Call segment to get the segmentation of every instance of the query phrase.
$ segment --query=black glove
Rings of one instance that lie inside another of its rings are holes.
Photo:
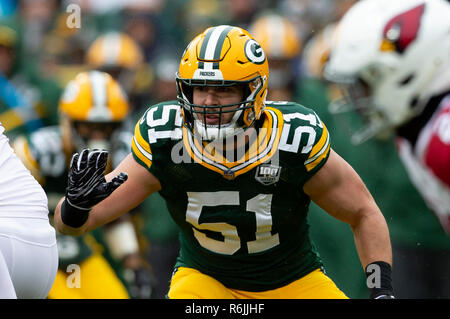
[[[118,187],[127,180],[127,173],[121,173],[114,177],[110,182],[106,182],[104,175],[107,162],[108,152],[105,151],[84,149],[80,154],[77,153],[73,155],[71,160],[68,178],[68,185],[66,189],[66,197],[61,208],[61,216],[62,220],[66,225],[77,228],[83,225],[88,218],[90,209],[98,203],[107,197]]]
[[[370,291],[370,299],[395,299],[393,292],[391,276],[391,266],[387,263],[383,261],[377,261],[367,265],[365,270],[367,279],[366,283]]]

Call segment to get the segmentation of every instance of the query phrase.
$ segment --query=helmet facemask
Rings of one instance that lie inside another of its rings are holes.
[[[384,108],[377,105],[373,95],[373,89],[368,80],[359,77],[355,79],[342,79],[336,80],[336,85],[340,91],[341,97],[331,102],[328,107],[330,113],[336,115],[337,119],[343,122],[351,137],[352,144],[357,145],[361,144],[373,137],[381,138],[382,139],[390,135],[392,126],[389,120],[389,116],[384,112]],[[355,114],[358,116],[353,116]]]
[[[74,142],[78,152],[85,148],[94,149],[101,149],[109,151],[113,151],[113,143],[114,145],[117,138],[117,133],[120,129],[122,124],[121,122],[100,122],[78,121],[73,121],[72,126],[72,135]]]
[[[259,116],[262,110],[258,111],[255,105],[256,97],[260,92],[263,87],[264,80],[259,75],[247,81],[207,80],[202,80],[182,79],[177,74],[177,80],[178,100],[183,109],[184,126],[193,134],[202,140],[211,141],[228,138],[239,134],[253,126],[255,121]],[[241,86],[242,90],[242,100],[236,103],[220,105],[201,105],[193,103],[193,92],[195,87],[231,87],[234,86]],[[222,122],[223,115],[230,112],[234,113],[230,121],[226,123]],[[218,120],[218,124],[208,124],[207,116],[217,116]]]

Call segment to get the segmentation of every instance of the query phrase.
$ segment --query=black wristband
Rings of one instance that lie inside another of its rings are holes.
[[[85,210],[77,208],[71,205],[67,202],[67,198],[62,202],[61,209],[61,219],[65,225],[75,228],[78,228],[82,226],[87,220],[88,219],[90,210]]]
[[[388,297],[393,298],[393,291],[391,275],[391,266],[387,263],[383,261],[378,261],[370,263],[366,268],[365,271],[367,279],[366,284],[370,291],[370,299],[375,299],[384,296]]]

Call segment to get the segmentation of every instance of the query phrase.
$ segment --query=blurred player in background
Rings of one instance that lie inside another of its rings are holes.
[[[400,297],[421,298],[450,297],[450,263],[449,238],[438,234],[444,231],[450,234],[450,158],[449,127],[450,57],[450,4],[440,0],[417,1],[413,0],[389,1],[363,0],[352,7],[340,22],[336,39],[325,72],[326,78],[342,88],[343,98],[334,101],[329,108],[336,115],[353,109],[360,116],[362,125],[352,134],[352,143],[359,144],[388,131],[395,131],[398,153],[412,182],[435,215],[442,228],[438,229],[428,222],[422,224],[426,237],[440,238],[441,242],[430,246],[428,241],[423,248],[418,246],[412,249],[401,245],[394,247],[398,259],[394,260]],[[419,227],[408,228],[407,224],[418,223],[425,219],[418,210],[416,215],[410,214],[403,226],[405,233],[409,230],[411,238],[418,237],[413,231]],[[410,201],[410,196],[396,196],[398,201]]]
[[[127,93],[128,96],[133,95],[133,88],[138,84],[136,80],[138,72],[142,71],[142,67],[144,67],[144,58],[142,50],[133,38],[126,34],[121,32],[112,31],[99,35],[88,48],[86,54],[86,63],[90,68],[108,73],[116,80]]]
[[[251,25],[249,31],[260,44],[264,50],[268,58],[270,71],[270,76],[268,86],[270,88],[267,99],[277,101],[290,101],[294,98],[294,94],[296,90],[297,83],[300,79],[300,64],[302,45],[301,39],[294,25],[287,19],[277,14],[271,13],[262,16],[255,20]]]
[[[107,74],[99,71],[79,73],[73,81],[69,82],[60,101],[60,126],[45,127],[27,136],[17,138],[14,143],[15,150],[36,178],[40,181],[48,195],[50,211],[54,211],[56,200],[64,190],[67,184],[66,173],[72,153],[86,147],[109,150],[112,156],[107,169],[114,167],[129,152],[131,135],[120,128],[129,111],[127,98],[118,83]],[[49,295],[50,298],[108,298],[151,297],[150,281],[142,268],[142,263],[139,258],[139,247],[133,224],[128,220],[121,219],[116,223],[106,226],[97,237],[90,235],[77,238],[58,234],[60,265],[56,281]],[[65,282],[71,273],[66,271],[70,264],[79,264],[81,269],[81,287],[77,289],[70,289]],[[123,274],[119,278],[103,255],[106,248],[114,261],[121,262]],[[123,285],[120,279],[124,279],[127,285]],[[99,243],[99,237],[105,240]],[[126,291],[130,288],[130,294]]]

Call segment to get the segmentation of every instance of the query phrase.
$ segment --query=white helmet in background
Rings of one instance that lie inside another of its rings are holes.
[[[340,113],[355,108],[367,122],[365,127],[356,132],[352,138],[352,143],[359,144],[386,129],[397,127],[421,113],[430,98],[450,90],[450,4],[443,0],[363,0],[356,3],[342,18],[332,47],[330,59],[324,69],[326,79],[335,83],[342,84],[344,97],[331,103],[329,107],[331,113]]]

